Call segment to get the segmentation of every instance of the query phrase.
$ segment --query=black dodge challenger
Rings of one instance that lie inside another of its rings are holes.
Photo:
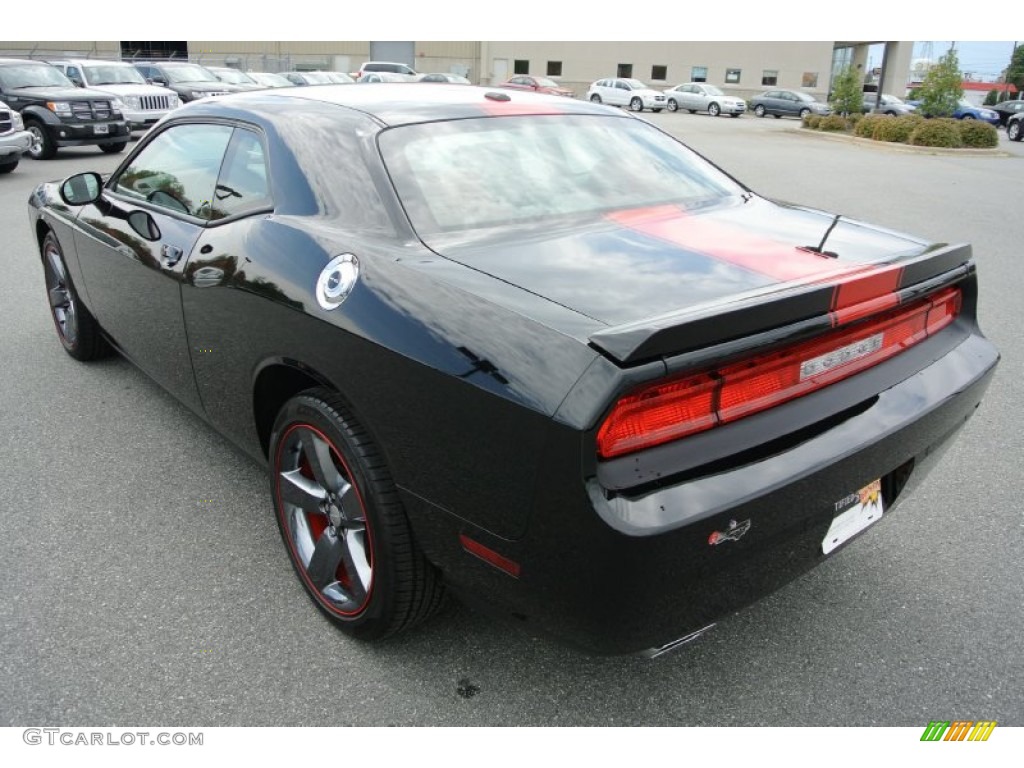
[[[272,503],[289,556],[306,590],[324,613],[355,638],[380,639],[427,618],[448,592],[593,652],[660,652],[697,636],[721,616],[765,595],[821,561],[885,515],[922,479],[981,401],[999,358],[976,324],[977,282],[969,245],[935,243],[815,210],[763,199],[643,119],[589,102],[464,86],[338,85],[237,95],[191,103],[157,125],[109,178],[86,172],[36,189],[28,204],[58,338],[71,357],[84,361],[117,350],[270,470]]]

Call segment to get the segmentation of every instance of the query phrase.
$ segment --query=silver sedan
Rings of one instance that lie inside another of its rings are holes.
[[[727,114],[733,117],[737,117],[746,111],[746,102],[742,99],[728,95],[717,86],[705,83],[685,83],[665,91],[668,111],[676,111],[680,109],[685,109],[692,113],[699,111],[706,111],[713,116]]]

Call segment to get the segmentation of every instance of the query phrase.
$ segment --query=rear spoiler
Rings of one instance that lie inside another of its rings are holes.
[[[644,320],[602,330],[589,336],[589,343],[619,364],[639,364],[662,356],[682,353],[810,319],[828,316],[834,327],[898,305],[925,292],[960,279],[973,269],[971,245],[967,244],[933,245],[925,252],[883,264],[838,266],[824,277],[784,283]]]

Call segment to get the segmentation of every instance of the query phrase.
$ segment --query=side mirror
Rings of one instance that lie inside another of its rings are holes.
[[[147,211],[137,210],[128,215],[127,219],[130,227],[145,240],[152,242],[159,240],[162,235],[154,219]]]
[[[152,78],[150,83],[159,86],[166,87],[168,82],[162,78]]]
[[[99,174],[94,172],[84,172],[69,177],[62,182],[59,188],[59,193],[63,201],[70,206],[82,206],[95,202],[99,199],[102,189],[102,180]]]
[[[70,77],[71,81],[78,87],[83,89],[85,87],[84,83],[82,79],[78,77]]]

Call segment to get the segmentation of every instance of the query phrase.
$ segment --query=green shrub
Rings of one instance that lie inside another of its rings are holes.
[[[989,148],[998,146],[998,134],[996,128],[990,124],[979,120],[960,120],[958,127],[963,147]]]
[[[850,124],[844,116],[837,114],[832,114],[821,118],[816,129],[823,131],[838,132],[846,131],[850,128]]]
[[[1002,101],[1000,92],[998,89],[991,89],[987,94],[982,106],[991,106]]]
[[[849,123],[851,128],[855,129],[858,123],[864,118],[864,114],[859,112],[847,115],[847,120]]]
[[[883,120],[879,121],[875,127],[871,138],[878,141],[901,143],[906,143],[917,126],[922,119],[914,119],[908,116],[893,117],[883,116]]]
[[[803,127],[811,129],[817,129],[821,119],[821,115],[809,114],[802,118]]]
[[[919,121],[909,137],[909,143],[918,146],[923,146],[953,148],[958,148],[962,146],[958,122],[956,120],[938,118]]]
[[[866,138],[872,138],[876,126],[881,123],[889,120],[890,118],[884,115],[876,114],[869,114],[862,117],[857,123],[854,129],[855,136]]]

